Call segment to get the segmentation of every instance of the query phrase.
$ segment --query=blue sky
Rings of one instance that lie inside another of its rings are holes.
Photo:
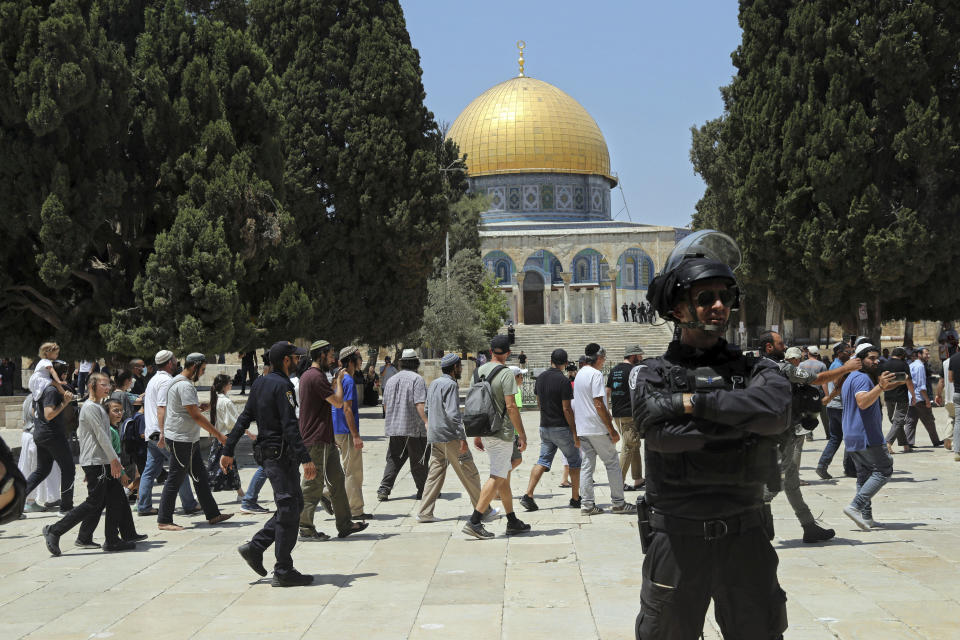
[[[592,2],[565,0],[490,0],[468,2],[455,0],[401,0],[413,46],[420,51],[427,105],[437,120],[451,123],[468,103],[486,89],[518,74],[516,40],[525,40],[526,75],[554,84],[580,102],[596,120],[608,143],[613,171],[619,175],[630,218],[618,188],[610,194],[614,218],[654,224],[686,226],[705,187],[694,173],[689,159],[690,129],[722,114],[719,87],[728,84],[734,72],[730,57],[740,40],[736,0],[676,0],[653,2],[646,0],[599,0]]]

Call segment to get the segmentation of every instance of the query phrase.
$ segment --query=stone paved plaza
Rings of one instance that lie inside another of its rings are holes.
[[[76,529],[62,539],[63,557],[51,558],[39,533],[57,514],[35,514],[0,530],[0,637],[5,639],[158,638],[578,638],[630,638],[639,603],[641,555],[634,516],[605,515],[586,517],[565,506],[569,496],[556,473],[546,474],[537,493],[540,511],[519,516],[534,526],[531,535],[505,538],[503,520],[489,526],[498,536],[489,542],[469,539],[459,532],[470,504],[452,472],[435,511],[441,522],[420,525],[415,519],[414,487],[408,469],[400,478],[389,502],[378,503],[375,496],[386,446],[379,411],[362,411],[361,429],[365,437],[365,496],[376,517],[367,531],[344,540],[298,544],[293,556],[299,569],[316,575],[314,586],[281,590],[258,578],[236,554],[236,546],[249,538],[266,517],[238,515],[222,526],[208,527],[201,516],[176,518],[190,528],[179,533],[158,532],[154,518],[136,518],[140,531],[151,537],[134,552],[111,554],[72,547]],[[911,454],[895,455],[895,476],[875,501],[875,518],[888,524],[884,530],[862,533],[840,511],[853,495],[853,479],[818,480],[812,470],[825,441],[819,428],[816,441],[806,443],[802,478],[810,483],[803,491],[811,507],[838,535],[831,543],[814,546],[800,542],[801,530],[782,495],[774,503],[781,582],[788,595],[790,626],[787,639],[852,638],[960,638],[960,465],[946,452],[925,446]],[[532,444],[512,482],[514,496],[521,495],[536,456],[538,413],[523,413]],[[231,491],[216,494],[224,511],[239,512]],[[335,534],[333,519],[320,511],[318,528]],[[606,484],[598,488],[598,505],[610,506]],[[704,636],[720,638],[709,612]],[[946,429],[946,414],[936,410],[942,434]],[[487,467],[484,453],[476,456],[482,476]],[[246,482],[252,471],[249,466],[240,473]],[[267,483],[263,503],[270,506]],[[840,473],[839,456],[831,471]],[[917,443],[929,445],[923,432]]]

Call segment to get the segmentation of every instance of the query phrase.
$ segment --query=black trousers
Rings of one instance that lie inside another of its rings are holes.
[[[208,474],[200,452],[199,442],[180,442],[165,440],[166,445],[171,451],[169,470],[162,492],[158,512],[158,524],[169,524],[173,522],[173,514],[178,493],[181,485],[187,476],[192,480],[197,499],[203,510],[207,520],[217,517],[220,511],[211,491]]]
[[[655,530],[642,567],[641,609],[636,621],[636,639],[641,640],[692,640],[700,638],[709,601],[713,598],[716,620],[724,637],[746,640],[768,640],[780,638],[787,627],[786,596],[777,579],[778,558],[762,527],[755,527],[744,532],[706,541],[702,536],[671,534]]]
[[[255,364],[248,365],[242,364],[241,369],[241,393],[245,393],[248,379],[251,385],[258,376],[258,373]]]
[[[263,461],[262,467],[272,487],[276,511],[273,515],[255,535],[251,541],[252,546],[262,553],[273,543],[276,560],[273,572],[280,576],[293,570],[292,551],[296,544],[299,528],[298,524],[304,501],[300,483],[300,475],[296,463],[288,460],[267,460]]]
[[[85,501],[73,509],[59,521],[51,525],[51,531],[60,537],[82,522],[77,540],[90,541],[100,517],[105,512],[104,538],[107,544],[119,542],[119,538],[131,538],[136,535],[130,508],[119,480],[112,477],[109,465],[82,466],[88,487],[88,495]]]
[[[61,473],[61,505],[60,510],[66,512],[72,510],[74,500],[75,466],[70,447],[65,435],[61,432],[35,441],[37,448],[37,467],[27,479],[27,486],[26,490],[28,494],[38,487],[47,477],[51,471],[54,462],[58,463]]]
[[[411,472],[417,489],[417,494],[422,494],[424,489],[429,465],[430,447],[425,437],[390,436],[388,448],[386,455],[386,465],[380,485],[380,490],[384,490],[389,494],[393,487],[397,477],[405,462],[409,459]]]

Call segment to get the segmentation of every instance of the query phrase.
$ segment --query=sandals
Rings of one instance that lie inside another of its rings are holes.
[[[561,482],[559,486],[562,488],[571,488],[572,486],[572,484],[568,482]]]

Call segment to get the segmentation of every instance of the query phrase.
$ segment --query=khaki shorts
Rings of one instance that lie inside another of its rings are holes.
[[[481,438],[484,449],[488,455],[490,462],[490,469],[489,473],[491,477],[506,478],[512,469],[511,461],[514,444],[495,437],[485,437]]]

